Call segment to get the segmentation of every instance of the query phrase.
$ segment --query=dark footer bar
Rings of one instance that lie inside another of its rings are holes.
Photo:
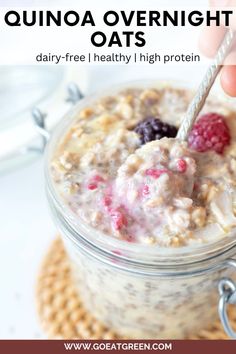
[[[76,353],[89,353],[93,352],[114,353],[149,353],[154,352],[158,353],[162,352],[174,354],[236,354],[236,342],[231,340],[224,341],[218,340],[195,340],[191,341],[185,340],[158,340],[121,340],[101,340],[97,341],[91,340],[70,340],[66,341],[62,340],[0,340],[0,354],[37,354],[50,353],[55,354]]]

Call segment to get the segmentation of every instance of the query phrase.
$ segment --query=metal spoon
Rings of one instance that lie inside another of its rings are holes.
[[[177,138],[181,140],[187,140],[188,135],[191,130],[193,125],[207,98],[211,88],[214,83],[216,78],[222,67],[224,61],[232,45],[234,38],[234,33],[232,30],[228,30],[218,50],[214,60],[208,69],[195,95],[188,108],[185,116],[178,131]]]

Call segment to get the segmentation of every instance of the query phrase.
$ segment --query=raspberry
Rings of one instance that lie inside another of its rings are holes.
[[[179,159],[177,162],[177,168],[179,172],[184,173],[186,171],[187,167],[187,162],[183,159]]]
[[[150,176],[156,179],[160,177],[163,173],[167,173],[170,171],[166,169],[157,169],[149,168],[151,169],[147,169],[145,172],[145,175],[148,176]]]
[[[172,138],[176,137],[177,133],[177,128],[174,126],[163,122],[159,119],[154,117],[148,117],[138,123],[135,129],[135,132],[140,135],[141,143],[144,144],[154,140],[158,140],[164,137],[168,137]]]
[[[97,189],[98,185],[95,183],[89,183],[87,187],[89,190],[93,190]]]
[[[219,114],[215,113],[209,113],[200,117],[194,125],[192,130],[189,135],[188,140],[189,147],[195,150],[200,152],[204,152],[209,150],[213,150],[217,153],[222,154],[226,146],[230,144],[230,136],[229,129],[227,125],[223,116]]]
[[[144,197],[149,194],[150,190],[149,192],[149,186],[145,184],[142,188],[142,192],[141,193],[143,197],[144,195]]]
[[[112,209],[114,210],[110,210],[110,215],[112,219],[112,224],[115,230],[120,230],[123,226],[127,226],[127,220],[125,216],[121,211],[117,209]]]
[[[105,196],[102,200],[102,204],[106,207],[108,207],[112,204],[112,200],[110,196]]]
[[[89,182],[87,186],[88,189],[90,190],[94,190],[98,188],[98,183],[105,182],[104,178],[98,175],[96,175],[92,177]]]

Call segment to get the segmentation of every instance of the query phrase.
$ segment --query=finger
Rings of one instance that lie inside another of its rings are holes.
[[[212,58],[214,57],[219,47],[222,42],[223,38],[226,33],[227,29],[224,27],[210,26],[212,27],[204,28],[202,31],[199,38],[199,48],[202,53],[207,57]],[[236,39],[231,47],[231,51],[235,51],[236,49]],[[236,58],[232,58],[235,60],[232,64],[236,64],[236,59]],[[227,62],[226,61],[225,65],[231,65]]]
[[[226,28],[214,26],[213,25],[209,27],[205,27],[202,31],[200,35],[199,42],[199,47],[201,52],[206,56],[210,58],[214,56],[218,50],[219,46],[223,39],[226,32]]]
[[[224,66],[222,69],[221,78],[221,83],[222,87],[224,90],[229,96],[236,97],[236,65],[232,65],[228,66]]]

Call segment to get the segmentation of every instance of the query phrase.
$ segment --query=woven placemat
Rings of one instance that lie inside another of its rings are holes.
[[[54,339],[122,339],[109,329],[104,326],[96,320],[84,309],[78,294],[72,280],[69,263],[62,242],[58,237],[52,244],[48,252],[43,261],[37,281],[36,296],[37,309],[40,321],[44,330],[49,338]],[[200,332],[188,339],[228,339],[224,332],[219,320],[209,328]],[[236,329],[236,311],[235,306],[229,309],[229,316]]]

